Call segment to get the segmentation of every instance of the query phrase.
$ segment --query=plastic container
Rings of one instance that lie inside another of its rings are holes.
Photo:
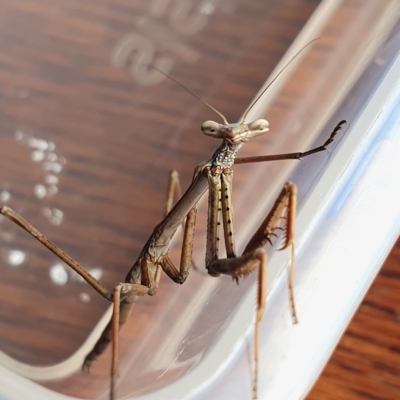
[[[239,251],[263,218],[286,180],[294,181],[299,187],[295,292],[300,324],[292,326],[285,282],[289,253],[270,250],[268,309],[263,319],[259,399],[303,399],[326,361],[400,231],[400,185],[397,178],[399,141],[398,122],[399,89],[396,76],[399,69],[398,26],[400,9],[396,1],[323,1],[311,17],[312,5],[299,1],[289,9],[281,2],[273,8],[257,2],[203,2],[188,11],[183,5],[155,2],[140,14],[141,4],[66,5],[20,10],[9,5],[4,13],[11,25],[27,11],[33,15],[22,39],[8,24],[3,25],[3,43],[10,43],[4,65],[16,64],[16,72],[3,67],[2,82],[7,82],[2,109],[0,199],[14,208],[110,287],[123,278],[161,216],[167,169],[180,169],[184,188],[189,182],[194,166],[211,155],[217,144],[198,133],[201,120],[217,118],[173,83],[159,81],[138,56],[151,57],[230,119],[237,120],[268,74],[273,78],[299,48],[316,37],[322,38],[292,62],[252,111],[247,120],[266,116],[271,124],[271,133],[247,143],[240,156],[301,151],[323,143],[339,120],[346,119],[350,124],[327,151],[303,160],[235,167],[234,189],[235,221]],[[255,296],[253,275],[236,286],[229,278],[212,278],[203,273],[206,214],[206,198],[200,204],[194,262],[199,267],[180,288],[163,277],[157,297],[140,299],[122,333],[121,369],[118,393],[120,398],[141,399],[250,398],[252,363],[252,326]],[[3,219],[0,223],[2,292],[8,302],[1,309],[1,345],[0,394],[7,399],[107,398],[109,365],[108,353],[94,364],[90,375],[80,372],[81,362],[107,321],[106,302],[19,229]],[[274,41],[297,37],[280,62],[282,46],[275,46]],[[176,261],[179,256],[179,233],[171,253]],[[269,28],[279,35],[273,38],[267,36]],[[251,22],[252,29],[235,29]]]

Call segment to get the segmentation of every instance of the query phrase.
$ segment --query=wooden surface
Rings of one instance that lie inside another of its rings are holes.
[[[308,396],[307,400],[394,400],[399,398],[400,386],[400,238],[394,247],[339,344],[333,355],[316,384]]]

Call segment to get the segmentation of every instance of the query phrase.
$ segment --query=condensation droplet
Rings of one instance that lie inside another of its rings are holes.
[[[49,274],[52,281],[54,283],[59,286],[63,286],[67,283],[68,279],[68,275],[66,269],[61,263],[57,263],[50,268]]]
[[[21,141],[24,137],[25,136],[23,132],[19,130],[18,130],[14,133],[14,137],[16,141]]]
[[[207,3],[207,2],[200,6],[200,10],[199,10],[201,14],[206,15],[212,15],[215,11],[215,7],[211,2]]]
[[[90,268],[87,270],[95,279],[100,280],[103,274],[103,273],[102,269],[98,268]],[[78,281],[82,283],[86,283],[86,282],[78,273],[74,272],[73,272],[71,276],[74,281]]]
[[[9,265],[15,267],[15,266],[19,266],[24,262],[25,258],[25,253],[19,250],[11,250],[8,254],[8,261]]]
[[[79,296],[80,300],[84,303],[89,303],[91,299],[91,297],[88,293],[84,292],[81,292]]]
[[[43,215],[49,219],[52,224],[58,226],[62,221],[64,213],[61,210],[54,208],[55,209],[43,208],[42,213],[43,211]]]
[[[55,162],[58,160],[58,156],[55,153],[51,152],[52,153],[48,153],[47,156],[47,160],[49,160],[51,162]]]
[[[38,199],[42,199],[47,196],[47,191],[46,187],[39,183],[38,184],[34,186],[33,191]]]
[[[31,160],[35,162],[39,162],[43,160],[45,156],[45,153],[43,151],[39,150],[34,150],[36,151],[32,151],[31,156]]]
[[[0,201],[3,203],[9,201],[9,200],[11,197],[11,196],[10,192],[9,192],[5,190],[4,190],[0,192]]]
[[[91,268],[93,269],[89,269],[90,274],[94,276],[97,280],[100,280],[103,274],[103,273],[102,269],[98,268]]]
[[[58,184],[59,180],[57,176],[56,175],[48,174],[45,177],[45,182],[50,185],[54,185]]]
[[[27,143],[29,147],[34,148],[39,150],[44,151],[48,150],[49,146],[49,143],[46,141],[47,140],[34,138],[33,137],[28,139]]]
[[[56,208],[54,208],[53,211],[54,216],[61,219],[63,216],[63,212],[60,210]]]
[[[54,162],[45,162],[43,165],[44,170],[47,171],[56,173],[60,173],[62,170],[62,165],[58,163]]]
[[[35,195],[39,198],[44,198],[47,194],[47,190],[45,186],[41,184],[38,184],[34,186],[34,191]]]
[[[44,210],[42,211],[44,216],[48,218],[50,218],[52,215],[52,210],[51,212],[50,208],[46,208],[48,207],[42,209]]]
[[[60,225],[61,221],[58,219],[53,217],[49,219],[51,220],[50,221],[53,225],[58,226]]]
[[[48,194],[50,195],[54,195],[58,193],[58,187],[54,185],[50,185],[47,190],[48,190]]]

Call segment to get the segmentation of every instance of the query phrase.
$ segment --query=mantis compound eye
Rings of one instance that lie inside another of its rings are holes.
[[[217,137],[219,137],[220,128],[220,124],[216,122],[212,121],[208,120],[210,121],[206,121],[202,124],[201,129],[203,133],[204,134],[208,136]]]
[[[265,133],[269,131],[269,123],[267,120],[263,119],[258,119],[247,125],[248,126],[251,137],[257,136]]]

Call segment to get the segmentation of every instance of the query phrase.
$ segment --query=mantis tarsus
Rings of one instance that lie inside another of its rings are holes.
[[[210,275],[216,277],[222,274],[230,275],[236,280],[251,273],[258,266],[259,266],[257,304],[254,339],[254,359],[253,398],[257,398],[259,324],[265,308],[266,290],[267,255],[263,247],[280,230],[284,230],[284,242],[281,249],[291,246],[292,250],[289,285],[293,321],[297,322],[293,293],[294,243],[294,225],[296,205],[296,186],[292,183],[286,183],[270,212],[247,245],[241,256],[236,256],[234,238],[232,204],[232,165],[274,160],[297,159],[325,150],[346,121],[341,121],[334,129],[327,141],[323,145],[305,152],[234,159],[238,151],[245,142],[269,131],[269,123],[262,118],[246,125],[245,118],[252,107],[269,86],[266,88],[247,110],[239,123],[229,124],[223,115],[206,103],[211,108],[223,118],[223,125],[212,121],[206,121],[201,128],[204,134],[215,138],[222,139],[222,143],[209,160],[196,167],[191,185],[172,208],[173,194],[179,183],[176,172],[171,175],[166,216],[156,227],[123,282],[116,285],[113,292],[109,291],[88,272],[9,207],[5,206],[0,208],[0,213],[20,226],[38,240],[80,275],[98,292],[109,301],[113,302],[113,316],[92,351],[86,356],[83,368],[88,369],[93,361],[104,351],[108,344],[112,341],[112,358],[110,399],[116,399],[116,383],[118,372],[118,331],[126,321],[134,304],[139,296],[156,294],[162,270],[175,282],[181,284],[185,282],[192,262],[192,249],[197,203],[209,188],[209,201],[206,258],[206,269]],[[186,220],[179,271],[173,264],[168,255],[171,240],[179,226]],[[221,214],[223,226],[227,259],[218,259],[218,233]],[[298,52],[287,65],[299,54]]]

